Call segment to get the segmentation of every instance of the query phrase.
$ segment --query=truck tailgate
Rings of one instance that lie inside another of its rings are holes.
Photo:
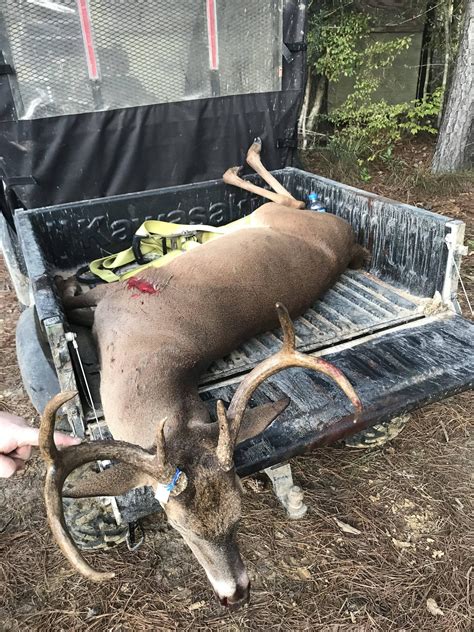
[[[450,314],[414,322],[351,344],[344,344],[331,350],[318,353],[344,371],[362,400],[363,413],[355,425],[350,403],[332,382],[319,375],[303,369],[290,369],[273,376],[255,392],[249,405],[256,405],[287,396],[292,402],[264,433],[239,445],[236,450],[236,464],[239,474],[246,475],[307,452],[317,446],[327,444],[348,434],[474,386],[474,323],[456,315]],[[214,416],[216,399],[230,401],[239,381],[235,379],[218,386],[203,387],[202,396]]]

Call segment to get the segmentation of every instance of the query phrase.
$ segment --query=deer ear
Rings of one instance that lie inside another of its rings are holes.
[[[100,496],[119,496],[129,491],[134,488],[149,485],[155,486],[157,481],[133,467],[123,464],[118,464],[98,473],[88,473],[80,480],[66,485],[63,491],[63,497],[70,498],[78,498]]]
[[[275,418],[283,412],[291,401],[288,397],[283,399],[246,410],[239,431],[236,443],[240,443],[248,439],[256,436],[265,430]]]

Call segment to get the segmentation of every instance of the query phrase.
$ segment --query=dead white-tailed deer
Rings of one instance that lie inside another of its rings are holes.
[[[106,421],[115,440],[90,442],[58,452],[52,438],[56,411],[75,394],[62,392],[52,400],[45,411],[41,428],[41,452],[48,464],[45,493],[49,522],[59,545],[70,562],[89,579],[105,580],[114,574],[96,572],[82,558],[66,530],[61,499],[64,480],[73,469],[90,461],[111,459],[120,463],[76,485],[65,494],[70,497],[119,495],[136,486],[153,485],[171,525],[181,534],[203,567],[222,605],[234,606],[249,600],[249,580],[235,540],[241,511],[240,486],[233,466],[234,445],[263,431],[288,404],[287,399],[251,409],[246,408],[253,391],[269,376],[293,365],[319,371],[335,381],[359,412],[361,404],[350,383],[337,368],[324,360],[296,352],[294,332],[290,318],[301,314],[330,287],[349,265],[360,265],[365,251],[355,244],[353,232],[348,222],[332,214],[299,210],[304,204],[294,199],[261,165],[259,143],[253,143],[246,160],[276,190],[276,194],[239,179],[236,168],[226,172],[223,180],[274,200],[253,212],[251,224],[189,251],[162,268],[143,271],[133,281],[101,286],[84,294],[64,298],[67,310],[95,306],[94,331],[100,353],[101,371],[101,398]],[[226,355],[250,337],[276,327],[278,317],[285,336],[282,350],[259,365],[242,380],[227,410],[221,401],[217,407],[218,423],[213,423],[198,393],[199,378],[213,361]]]

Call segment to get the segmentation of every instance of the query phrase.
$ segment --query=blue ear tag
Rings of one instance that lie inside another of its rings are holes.
[[[178,467],[176,470],[170,483],[164,484],[158,483],[155,492],[155,497],[160,503],[165,504],[168,502],[170,494],[175,488],[179,480],[180,476],[182,472]]]

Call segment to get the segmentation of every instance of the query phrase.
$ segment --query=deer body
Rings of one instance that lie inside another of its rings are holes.
[[[198,412],[208,415],[197,393],[198,379],[214,360],[221,358],[255,335],[273,329],[278,323],[274,304],[281,300],[292,317],[299,316],[334,283],[357,253],[351,227],[344,220],[332,215],[290,209],[270,203],[259,208],[254,214],[252,226],[224,236],[188,252],[162,268],[145,271],[139,276],[156,289],[156,293],[142,293],[124,283],[106,287],[108,292],[97,305],[94,328],[101,357],[101,395],[105,416],[114,437],[150,448],[156,440],[156,416],[198,421]],[[166,432],[176,431],[167,424]]]
[[[272,193],[239,179],[234,168],[224,175],[225,181],[267,196],[276,202],[265,204],[252,214],[252,223],[188,251],[161,268],[144,270],[132,282],[114,283],[65,300],[67,310],[95,306],[94,329],[101,362],[101,397],[105,418],[115,440],[89,443],[57,453],[53,440],[55,410],[75,394],[61,393],[47,406],[42,423],[40,445],[43,456],[49,465],[45,493],[51,527],[64,553],[81,572],[93,580],[107,579],[112,575],[95,572],[81,557],[65,528],[60,495],[66,475],[82,463],[104,459],[120,460],[119,464],[68,490],[67,496],[118,495],[135,486],[149,484],[158,489],[166,485],[167,495],[161,502],[171,524],[179,531],[205,570],[222,604],[232,606],[245,602],[249,595],[249,581],[235,540],[240,511],[240,488],[233,464],[234,445],[263,431],[288,404],[287,400],[245,410],[252,393],[268,376],[292,365],[320,371],[335,381],[360,411],[360,401],[349,382],[338,369],[322,359],[296,352],[293,327],[284,303],[293,318],[301,314],[330,287],[349,265],[359,267],[365,251],[355,243],[353,231],[347,221],[330,214],[300,210],[303,204],[291,197],[260,163],[258,142],[249,151],[250,163],[278,192]],[[226,412],[222,401],[217,404],[218,421],[213,423],[197,391],[200,377],[213,361],[224,356],[254,335],[275,328],[278,315],[285,336],[282,350],[253,369],[241,382]]]

